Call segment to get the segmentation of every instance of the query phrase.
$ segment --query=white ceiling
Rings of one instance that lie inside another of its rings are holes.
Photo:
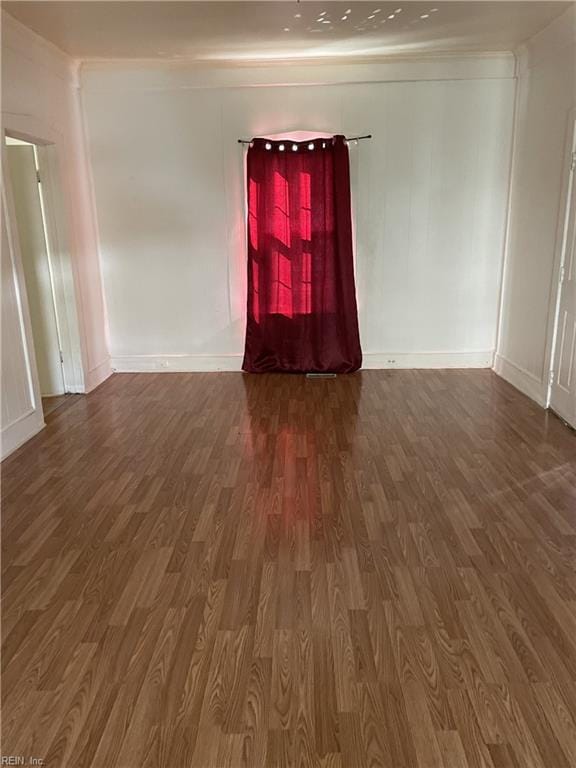
[[[434,2],[408,2],[401,0],[394,2],[320,2],[315,0],[268,2],[159,2],[134,0],[127,2],[4,2],[3,6],[10,14],[73,57],[84,59],[190,59],[200,61],[285,59],[327,57],[365,57],[445,52],[511,50],[559,16],[571,2]]]

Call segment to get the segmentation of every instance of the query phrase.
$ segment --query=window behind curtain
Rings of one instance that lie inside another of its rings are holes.
[[[352,253],[348,151],[343,136],[302,142],[254,140],[248,152],[248,310],[245,370],[277,370],[300,371],[338,369],[352,370],[359,367],[361,356],[358,331]]]

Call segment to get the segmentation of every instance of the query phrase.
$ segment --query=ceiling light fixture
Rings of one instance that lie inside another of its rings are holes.
[[[345,15],[340,19],[344,21],[345,20],[347,20],[348,16],[346,15]]]
[[[396,17],[395,16],[394,14],[390,14],[388,17],[388,19],[392,19]]]
[[[422,19],[424,19],[429,18],[429,14],[424,14],[419,17]]]

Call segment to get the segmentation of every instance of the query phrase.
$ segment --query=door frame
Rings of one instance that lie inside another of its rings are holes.
[[[41,400],[40,387],[34,348],[27,292],[25,288],[23,265],[20,253],[12,195],[7,183],[9,177],[6,154],[4,150],[4,138],[2,134],[2,143],[1,162],[3,183],[1,192],[2,204],[2,229],[5,230],[7,248],[2,253],[2,259],[8,262],[11,273],[15,308],[18,320],[18,330],[22,346],[23,359],[25,368],[25,383],[26,391],[19,391],[21,412],[2,425],[1,440],[2,460],[45,426]],[[2,344],[2,367],[8,364],[4,344]]]
[[[61,345],[64,388],[66,393],[85,393],[85,388],[77,302],[76,298],[68,226],[64,204],[62,182],[63,177],[60,168],[58,148],[61,142],[59,136],[38,136],[11,127],[9,119],[1,132],[2,148],[2,168],[6,169],[6,135],[36,145],[41,175],[41,180],[50,265],[53,281],[55,308]],[[31,336],[28,303],[25,285],[21,277],[23,273],[13,197],[9,174],[3,172],[4,190],[6,201],[6,224],[13,250],[11,255],[18,280],[19,301],[26,319],[24,327],[28,336],[27,347],[33,349],[34,340]],[[35,379],[34,390],[39,395],[39,389],[35,364],[29,364],[29,374]]]
[[[572,170],[573,159],[576,148],[576,104],[567,112],[562,168],[561,192],[557,225],[555,253],[550,300],[550,310],[548,318],[547,339],[545,358],[547,370],[546,408],[551,408],[552,386],[557,343],[562,284],[562,269],[564,265],[566,253],[566,229],[569,218],[569,206],[576,193],[576,171]]]

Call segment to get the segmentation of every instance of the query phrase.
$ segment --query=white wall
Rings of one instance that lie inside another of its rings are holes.
[[[79,343],[86,392],[95,387],[111,373],[106,335],[104,306],[98,253],[96,225],[89,183],[90,175],[83,139],[74,69],[71,61],[55,48],[2,12],[2,129],[28,140],[43,140],[56,146],[69,237],[67,257],[77,302]],[[2,456],[6,455],[44,426],[35,379],[35,365],[29,360],[31,343],[26,297],[19,295],[18,269],[19,255],[15,232],[10,232],[10,219],[3,221],[3,243],[11,251],[3,255],[2,312],[3,337],[2,364]],[[3,202],[2,214],[5,219],[10,202],[7,197]]]
[[[512,56],[500,55],[382,64],[248,68],[188,68],[184,66],[88,65],[82,69],[82,93],[94,179],[113,366],[120,370],[239,368],[243,346],[245,291],[243,156],[236,138],[301,129],[355,134],[370,132],[375,137],[351,149],[357,228],[357,286],[365,366],[491,366],[495,344],[508,189],[514,89]]]
[[[546,404],[551,353],[555,301],[558,281],[559,232],[563,216],[563,192],[568,170],[568,138],[571,130],[570,111],[576,104],[576,11],[571,8],[527,43],[518,53],[519,73],[509,231],[506,259],[500,335],[495,370],[541,404]]]

